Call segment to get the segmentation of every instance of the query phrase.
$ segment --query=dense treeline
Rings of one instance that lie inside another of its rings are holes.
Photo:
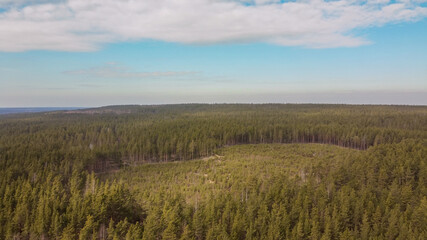
[[[103,159],[121,160],[127,163],[192,159],[211,155],[219,146],[252,143],[325,143],[354,148],[365,149],[376,144],[387,143],[396,143],[407,138],[421,139],[427,137],[427,108],[423,107],[318,105],[180,105],[113,107],[67,113],[31,115],[24,117],[0,120],[0,141],[3,154],[12,158],[22,158],[22,154],[39,156],[45,154],[70,154],[85,159],[94,159],[94,154]],[[34,151],[26,153],[29,148]]]
[[[193,105],[142,106],[121,106],[56,113],[10,115],[0,116],[0,239],[257,239],[370,239],[424,239],[427,235],[427,168],[426,164],[427,107],[392,106],[298,105]],[[223,146],[250,143],[324,143],[338,146],[333,148],[319,145],[259,145],[253,148],[243,146],[222,149]],[[194,159],[213,155],[219,154],[209,160],[135,166],[140,163]],[[283,150],[270,146],[287,146]],[[102,182],[93,172],[102,175]]]

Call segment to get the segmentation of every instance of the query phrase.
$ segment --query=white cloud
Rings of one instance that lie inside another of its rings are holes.
[[[0,0],[0,7],[6,6],[10,6],[12,5],[17,6],[27,4],[37,4],[51,2],[65,2],[65,0]]]
[[[4,12],[0,13],[0,51],[52,50],[71,51],[90,51],[99,49],[105,43],[128,41],[137,41],[149,39],[190,44],[211,44],[225,42],[264,42],[288,46],[301,46],[317,48],[330,47],[352,47],[369,43],[370,41],[351,34],[354,29],[378,26],[391,23],[419,20],[427,16],[427,8],[420,5],[424,0],[405,0],[391,3],[387,0],[339,0],[335,1],[313,0],[299,0],[283,3],[273,0],[148,0],[141,1],[133,0],[76,0],[47,2],[43,0],[18,1],[12,4],[9,0],[2,0],[0,6],[8,6]]]

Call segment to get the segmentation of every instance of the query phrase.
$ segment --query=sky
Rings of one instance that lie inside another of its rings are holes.
[[[266,0],[78,0],[0,0],[0,107],[91,107],[124,104],[217,103],[318,103],[427,105],[427,0],[367,0],[300,0],[288,1]]]

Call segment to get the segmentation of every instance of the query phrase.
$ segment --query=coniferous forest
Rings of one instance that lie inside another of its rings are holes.
[[[427,239],[427,106],[371,106],[349,105],[272,104],[181,104],[183,105],[117,106],[57,112],[0,115],[0,239],[259,239]]]

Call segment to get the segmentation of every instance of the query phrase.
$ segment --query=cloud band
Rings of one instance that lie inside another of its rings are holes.
[[[34,0],[13,2],[7,1],[0,2],[0,41],[0,51],[54,50],[65,51],[93,51],[99,49],[103,44],[126,41],[138,41],[150,39],[189,44],[210,44],[230,42],[262,42],[288,46],[301,46],[314,48],[337,47],[352,47],[369,43],[370,41],[351,34],[354,29],[385,25],[384,24],[419,20],[427,16],[427,9],[420,0],[405,0],[393,2],[386,0],[340,0],[334,1],[312,0],[299,0],[287,2],[268,0],[241,1],[225,0],[146,0],[142,1],[128,0],[76,0],[47,2]]]

